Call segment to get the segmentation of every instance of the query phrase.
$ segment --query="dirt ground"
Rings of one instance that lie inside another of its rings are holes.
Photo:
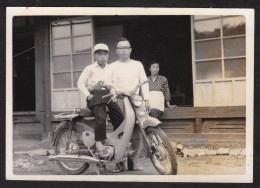
[[[238,156],[238,157],[227,155],[217,155],[213,156],[181,157],[179,155],[177,159],[178,163],[178,175],[241,175],[245,173],[245,156]],[[46,156],[39,156],[31,157],[27,155],[14,155],[13,160],[13,171],[15,175],[65,175],[54,161],[49,161]],[[145,159],[141,160],[139,162],[145,170],[140,171],[125,171],[118,173],[113,173],[102,170],[100,174],[107,175],[158,175],[152,164],[149,158]],[[88,170],[82,174],[89,175],[96,175],[95,166],[90,166]],[[114,165],[108,165],[108,170],[112,170]]]

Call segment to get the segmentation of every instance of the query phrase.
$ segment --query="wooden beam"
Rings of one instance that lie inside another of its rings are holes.
[[[194,108],[196,116],[196,117],[203,118],[231,118],[242,117],[246,117],[245,112],[246,114],[246,106],[232,106],[228,107],[196,107]]]
[[[46,18],[39,17],[41,18],[36,18],[35,25],[35,31],[34,29],[35,36],[35,62],[36,82],[35,80],[36,88],[36,113],[44,128],[44,134],[48,134],[51,128],[51,122],[50,115],[51,107],[50,109],[51,103],[50,98],[50,60],[49,62],[50,57],[49,52],[50,54],[49,39],[49,20],[46,16]]]
[[[44,57],[44,69],[45,85],[44,92],[45,110],[45,136],[52,130],[51,123],[51,92],[50,70],[50,30],[49,25],[50,27],[49,18],[43,18],[43,26],[44,24],[43,31],[43,43],[44,49],[43,53]]]
[[[187,107],[169,108],[165,108],[165,109],[164,113],[160,119],[162,120],[167,119],[187,119],[206,118],[233,118],[246,117],[245,115],[246,111],[246,107],[244,106],[231,106],[229,107]]]
[[[165,108],[165,110],[161,118],[160,119],[188,119],[192,119],[196,117],[194,112],[194,108],[192,107],[179,107],[177,108]]]
[[[194,133],[200,133],[202,129],[203,123],[201,118],[196,118],[196,124],[195,128]]]
[[[44,57],[43,53],[44,49],[43,42],[43,28],[42,19],[40,18],[35,18],[34,34],[35,56],[35,80],[36,108],[36,116],[39,120],[41,124],[42,128],[42,134],[44,134],[45,126],[45,117],[44,119],[45,113],[44,92],[44,81],[45,83],[44,76],[44,72],[41,70],[44,70]]]

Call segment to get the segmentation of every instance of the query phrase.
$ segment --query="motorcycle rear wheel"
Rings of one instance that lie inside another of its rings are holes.
[[[54,154],[57,155],[66,155],[66,143],[69,141],[77,142],[78,140],[82,140],[81,134],[76,130],[73,130],[71,135],[71,139],[69,139],[69,135],[70,131],[68,128],[66,128],[60,132],[57,137],[54,144]],[[88,163],[76,162],[70,162],[56,161],[56,162],[61,169],[68,174],[73,175],[77,175],[82,173],[88,169],[90,165]]]
[[[167,136],[163,130],[161,128],[157,127],[148,127],[146,133],[147,131],[147,135],[152,147],[152,153],[150,156],[151,161],[153,165],[157,171],[160,175],[176,175],[177,173],[177,162],[175,153],[173,148]]]

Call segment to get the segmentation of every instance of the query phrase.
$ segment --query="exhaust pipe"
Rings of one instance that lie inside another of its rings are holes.
[[[93,163],[97,163],[104,162],[104,160],[100,160],[90,156],[84,156],[68,155],[53,155],[55,156],[50,156],[47,158],[51,161],[55,161],[72,162],[76,162]]]

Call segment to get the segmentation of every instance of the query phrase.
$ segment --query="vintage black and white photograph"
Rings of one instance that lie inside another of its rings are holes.
[[[99,181],[149,181],[184,182],[253,182],[253,123],[254,11],[249,9],[225,9],[119,8],[21,8],[8,7],[7,12],[7,79],[7,121],[6,128],[7,142],[6,179],[32,180]]]

